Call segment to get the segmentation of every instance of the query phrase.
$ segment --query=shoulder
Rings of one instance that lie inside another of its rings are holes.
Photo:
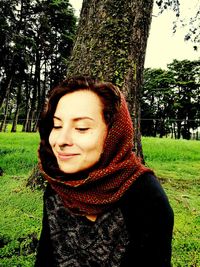
[[[121,209],[129,237],[130,243],[123,262],[122,266],[142,266],[170,267],[172,231],[173,229],[173,212],[166,194],[157,178],[153,174],[147,173],[138,178],[127,191],[121,200]]]
[[[165,192],[162,186],[157,177],[150,173],[146,173],[142,175],[138,177],[138,178],[127,191],[124,196],[125,199],[129,198],[132,199],[137,198],[141,200],[148,200],[159,199],[159,198],[167,201],[167,197]]]
[[[167,196],[163,188],[158,179],[154,175],[149,173],[145,173],[138,178],[127,191],[121,200],[121,209],[125,216],[131,220],[134,219],[138,219],[138,223],[142,219],[144,223],[148,218],[148,221],[154,221],[160,218],[167,219],[168,216],[173,221],[173,212],[171,207]]]

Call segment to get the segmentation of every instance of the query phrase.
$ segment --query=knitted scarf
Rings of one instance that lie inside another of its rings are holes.
[[[62,173],[58,169],[55,158],[52,154],[53,153],[50,148],[46,148],[47,140],[41,140],[39,150],[39,168],[44,176],[63,201],[64,206],[68,208],[72,212],[78,214],[88,215],[92,214],[97,215],[111,208],[124,194],[131,186],[137,178],[146,172],[153,172],[144,166],[132,150],[133,148],[133,128],[131,119],[124,96],[121,93],[121,104],[118,112],[110,129],[104,145],[104,150],[98,163],[95,167],[85,172],[82,172],[75,175]]]

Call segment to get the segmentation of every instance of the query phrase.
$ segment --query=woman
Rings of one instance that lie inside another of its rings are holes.
[[[170,267],[172,230],[173,226],[173,213],[164,191],[151,170],[142,165],[140,161],[133,152],[133,129],[131,120],[124,97],[117,87],[110,83],[102,82],[85,77],[76,77],[64,81],[51,92],[47,107],[40,124],[39,128],[41,139],[39,150],[40,168],[44,176],[48,182],[44,196],[44,212],[42,229],[35,266],[46,267],[56,266],[86,267],[141,267],[145,266],[164,267]]]

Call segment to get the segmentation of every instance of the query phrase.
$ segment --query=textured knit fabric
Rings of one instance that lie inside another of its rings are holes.
[[[62,202],[57,194],[51,196],[45,200],[46,209],[50,228],[50,234],[53,251],[54,261],[58,267],[73,267],[85,266],[92,267],[96,266],[103,267],[107,266],[120,267],[120,263],[128,244],[128,235],[122,213],[119,208],[106,213],[99,217],[95,223],[91,222],[84,216],[77,216],[72,214],[64,207]]]
[[[57,193],[48,186],[44,195],[44,211],[43,224],[35,267],[63,267],[67,266],[74,267],[144,267],[148,266],[159,267],[170,267],[172,231],[173,227],[173,213],[166,196],[161,186],[156,178],[152,175],[148,174],[144,174],[138,178],[111,210],[99,216],[96,222],[89,221],[86,217],[77,215],[70,214],[63,205]]]
[[[132,123],[127,106],[126,101],[121,93],[121,105],[119,110],[115,117],[112,127],[109,131],[101,158],[97,165],[92,170],[88,170],[88,172],[75,175],[63,174],[61,178],[57,173],[49,175],[49,169],[55,164],[48,155],[48,151],[44,146],[44,140],[41,140],[39,151],[39,155],[41,160],[39,166],[45,177],[57,193],[58,193],[64,204],[72,212],[78,214],[99,214],[110,209],[112,205],[118,201],[135,181],[139,176],[146,172],[153,172],[144,166],[132,151],[133,147],[133,130]]]

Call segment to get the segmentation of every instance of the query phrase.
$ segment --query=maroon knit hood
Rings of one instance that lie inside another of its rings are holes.
[[[41,140],[39,151],[39,157],[40,159],[39,166],[44,176],[58,194],[67,208],[72,212],[85,215],[102,213],[110,208],[119,200],[135,181],[138,177],[146,172],[153,172],[144,166],[132,150],[133,148],[133,128],[131,119],[124,96],[121,93],[121,104],[119,110],[109,131],[105,144],[104,149],[99,162],[93,169],[73,175],[65,174],[59,171],[56,164],[56,160],[49,148],[46,147],[46,140]]]

